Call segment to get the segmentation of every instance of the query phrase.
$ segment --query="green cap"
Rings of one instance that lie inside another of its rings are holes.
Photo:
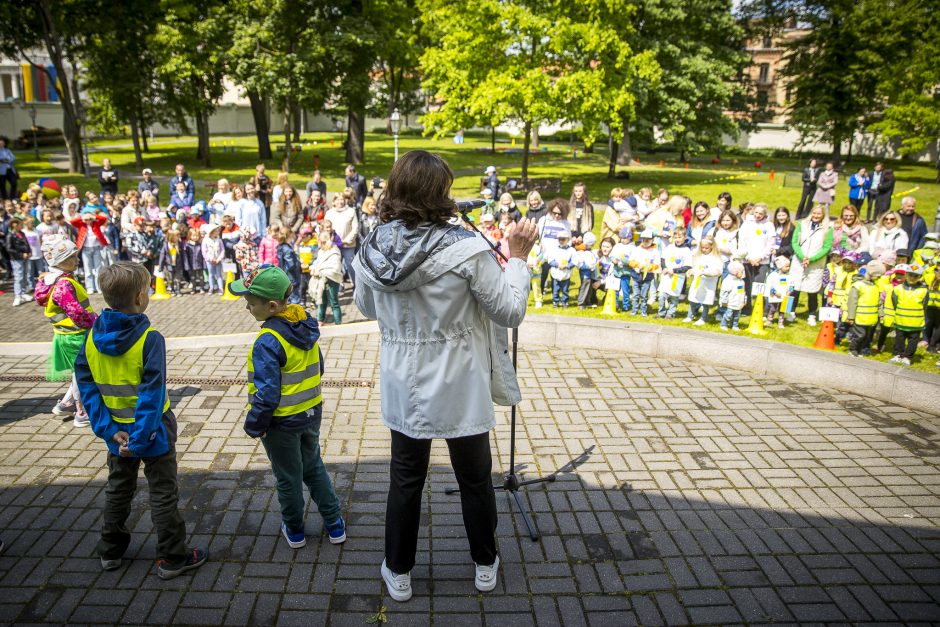
[[[268,300],[284,300],[291,285],[291,281],[286,273],[276,266],[264,263],[241,279],[229,283],[229,292],[240,297],[249,294]]]

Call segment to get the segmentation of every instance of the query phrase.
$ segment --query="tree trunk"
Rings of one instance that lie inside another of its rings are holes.
[[[841,165],[842,147],[842,138],[838,136],[833,136],[833,143],[832,160],[836,169]]]
[[[848,149],[848,153],[845,162],[847,163],[851,162],[852,158],[853,151],[854,145],[854,132],[850,135]]]
[[[302,108],[295,105],[292,112],[293,121],[293,142],[298,144],[301,140],[300,138],[301,132],[301,122]]]
[[[261,160],[269,160],[273,158],[271,149],[269,136],[270,130],[270,119],[267,101],[258,93],[252,90],[248,90],[247,93],[251,106],[252,113],[258,145],[258,158]]]
[[[198,141],[196,158],[204,167],[211,167],[210,140],[208,113],[200,112],[195,117]]]
[[[130,114],[130,123],[135,159],[136,170],[141,170],[143,167],[143,163],[140,140],[140,130],[136,111]]]
[[[79,93],[77,87],[77,72],[73,72],[70,81],[65,70],[66,51],[63,49],[64,43],[57,30],[51,14],[51,0],[42,0],[37,3],[43,30],[43,38],[46,50],[59,78],[54,84],[60,100],[63,116],[63,133],[69,157],[69,173],[81,173],[83,169],[83,154],[81,138],[81,128],[78,113]],[[49,73],[41,66],[37,66],[51,79]]]
[[[522,162],[521,175],[522,182],[526,182],[528,177],[529,154],[530,140],[532,127],[532,123],[527,121],[524,127],[524,141]]]
[[[680,154],[679,159],[680,163],[684,163],[686,160],[686,150],[683,146],[680,150]]]
[[[619,165],[630,165],[633,159],[631,141],[629,128],[626,120],[623,121],[624,127],[623,135],[618,150],[616,163]]]
[[[537,123],[532,126],[532,130],[530,134],[531,138],[531,149],[537,151],[539,148],[539,135],[538,137],[539,127]]]
[[[356,110],[350,109],[348,113],[348,117],[345,159],[348,164],[358,165],[362,163],[364,152],[364,113]]]
[[[613,133],[608,130],[608,139],[609,159],[607,179],[614,179],[616,176],[616,169],[618,157],[618,144],[613,137]]]
[[[495,126],[491,126],[491,154],[495,154],[496,149],[495,147],[496,139],[496,135]]]
[[[283,114],[284,152],[281,168],[281,171],[288,172],[290,171],[291,150],[291,130],[292,126],[291,121],[291,106],[288,104],[285,108]]]

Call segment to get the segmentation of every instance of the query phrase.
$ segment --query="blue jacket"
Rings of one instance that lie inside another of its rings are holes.
[[[848,182],[850,187],[849,194],[849,199],[865,199],[871,184],[871,178],[867,176],[863,179],[856,173],[851,176]]]
[[[255,385],[257,389],[254,400],[245,420],[244,430],[250,437],[259,437],[271,429],[286,432],[298,432],[320,422],[322,413],[322,403],[309,411],[287,416],[274,417],[273,412],[280,404],[280,370],[286,363],[287,356],[280,342],[271,333],[264,333],[254,341],[252,353]],[[311,350],[316,344],[320,336],[317,321],[296,305],[304,317],[298,321],[292,322],[280,316],[271,317],[262,324],[262,328],[268,328],[278,333],[290,344],[304,350]],[[319,355],[321,377],[324,372],[322,350]]]
[[[84,345],[75,359],[75,372],[81,398],[87,412],[94,433],[106,442],[111,453],[119,455],[119,445],[113,441],[113,435],[119,431],[126,431],[129,435],[128,447],[135,457],[152,457],[167,454],[176,439],[175,419],[169,410],[166,421],[163,410],[166,393],[166,366],[165,339],[158,332],[152,331],[143,343],[143,375],[139,391],[134,423],[123,424],[113,421],[105,405],[89,368]],[[128,314],[112,309],[104,309],[94,324],[92,330],[95,346],[102,354],[117,355],[125,353],[151,325],[145,314]]]

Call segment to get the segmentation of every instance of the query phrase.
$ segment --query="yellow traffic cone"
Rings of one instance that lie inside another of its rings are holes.
[[[155,289],[154,293],[151,297],[152,300],[167,300],[171,298],[171,295],[167,292],[165,279],[162,274],[155,274]]]
[[[602,315],[617,315],[615,290],[611,288],[608,288],[605,295],[604,306],[602,311]]]
[[[239,300],[239,297],[231,293],[229,289],[230,284],[235,280],[233,272],[230,271],[226,273],[226,278],[222,296],[221,299],[224,301],[235,301]]]
[[[747,331],[752,334],[761,336],[767,334],[767,331],[764,329],[763,314],[764,309],[763,294],[757,294],[752,305],[752,312],[750,318],[750,322]]]

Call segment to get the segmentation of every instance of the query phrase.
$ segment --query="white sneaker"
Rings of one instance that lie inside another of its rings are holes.
[[[817,322],[816,316],[812,315],[808,317],[808,321],[807,322],[809,326],[816,326]]]
[[[86,427],[90,425],[90,422],[87,413],[82,409],[75,413],[73,421],[73,425],[76,427]]]
[[[791,313],[793,312],[787,314],[786,318],[787,322],[795,322],[796,318],[795,313]]]
[[[692,322],[692,318],[691,317],[687,317],[682,321],[686,323],[690,323]]]
[[[74,403],[67,405],[58,401],[52,410],[52,413],[56,416],[71,416],[75,414],[76,410],[76,406]]]
[[[412,589],[410,581],[410,573],[400,574],[393,573],[386,565],[384,559],[381,568],[381,573],[389,594],[395,601],[402,602],[408,601],[412,596]]]
[[[703,326],[707,323],[702,319],[700,318],[693,323],[694,326]]]
[[[22,301],[25,302],[29,302],[34,300],[34,297],[30,294],[26,293],[21,296]]]
[[[900,363],[901,357],[898,355],[894,355],[889,361],[889,363],[896,363],[894,364]]]
[[[540,299],[536,299],[534,302],[534,308],[541,308],[543,304],[541,300]]]
[[[13,307],[17,307],[18,306],[23,302],[20,297],[15,297],[12,304]]]
[[[903,357],[900,360],[899,364],[905,366],[909,366],[911,365],[911,361],[909,358]]]
[[[498,572],[500,561],[497,555],[495,562],[490,566],[486,566],[478,564],[475,565],[475,587],[482,592],[490,592],[496,587],[498,580]]]

